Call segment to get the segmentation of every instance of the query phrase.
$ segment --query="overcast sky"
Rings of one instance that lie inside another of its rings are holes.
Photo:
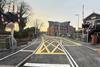
[[[95,12],[100,13],[100,0],[25,0],[32,8],[34,15],[43,19],[47,21],[49,20],[54,21],[71,21],[71,25],[74,25],[72,26],[77,27],[77,23],[78,19],[77,21],[77,16],[75,16],[75,14],[79,14],[80,16],[80,25],[81,27],[82,19],[82,6],[84,3],[84,11],[85,15],[84,15],[85,17],[92,13],[93,12]]]

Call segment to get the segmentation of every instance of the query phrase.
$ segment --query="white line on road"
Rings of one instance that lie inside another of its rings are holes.
[[[39,46],[33,51],[33,53],[28,56],[22,61],[18,64],[15,66],[17,67],[21,66],[22,62],[23,63],[34,54],[35,54],[35,53],[37,50]],[[41,45],[41,44],[40,43],[40,45]],[[23,51],[23,50],[22,49],[22,51]]]
[[[19,50],[22,52],[32,52],[33,54],[34,50]]]
[[[64,38],[65,40],[70,42],[73,43],[78,46],[83,46],[81,44],[70,40]]]
[[[15,66],[18,67],[23,63],[29,58],[33,55],[33,53],[29,55],[23,60],[18,64]]]
[[[37,39],[32,43],[32,44],[25,47],[16,52],[6,56],[0,59],[0,61],[9,57],[15,54],[16,54],[22,50],[31,46],[36,43]]]
[[[66,46],[77,46],[75,45],[63,45]]]
[[[77,63],[75,61],[70,54],[65,48],[62,44],[62,41],[60,45],[61,46],[66,56],[71,64],[72,67],[79,67]],[[67,53],[66,54],[66,52],[67,52]],[[73,65],[73,63],[74,63],[74,64]]]
[[[86,47],[94,51],[99,50],[100,50],[100,49],[93,48],[85,45],[83,45],[79,43],[66,39],[68,41],[73,43],[77,45]]]
[[[23,65],[29,67],[34,67],[32,66],[37,67],[70,67],[70,65],[68,64],[49,64],[37,63],[27,63]]]

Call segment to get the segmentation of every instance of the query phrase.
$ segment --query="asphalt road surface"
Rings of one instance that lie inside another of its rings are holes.
[[[17,51],[17,52],[10,54],[0,59],[0,67],[17,67],[20,66],[21,63],[23,63],[25,61],[25,59],[27,59],[32,54],[37,47],[39,45],[40,41],[39,39],[36,39],[34,42],[29,43],[29,45]],[[34,49],[26,50],[27,49],[30,48],[30,47]],[[33,45],[35,45],[33,46]],[[36,46],[34,47],[34,46]]]
[[[47,36],[43,37],[43,41],[42,39],[43,43],[42,41],[43,44],[40,44],[40,45],[37,50],[36,53],[33,54],[23,65],[23,67],[27,67],[28,66],[29,67],[31,65],[29,64],[34,65],[31,67],[45,67],[47,66],[34,66],[37,64],[43,64],[41,65],[45,64],[49,64],[49,66],[48,67],[79,67],[76,65],[75,64],[72,58],[71,59],[66,51],[65,52],[66,48],[65,50],[64,47],[59,46],[61,45],[60,40],[61,39],[57,38],[53,37],[54,38],[50,37],[45,37]],[[63,52],[64,53],[59,53],[61,52],[57,49],[60,48]],[[43,49],[41,50],[45,49],[45,51],[44,52],[40,52],[41,51],[40,47],[41,48]],[[55,50],[52,54],[52,50],[55,49]],[[41,53],[37,53],[38,50],[39,52]],[[46,52],[47,49],[49,51]],[[58,66],[57,66],[55,65],[60,65]],[[63,66],[59,66],[61,65]],[[56,47],[57,46],[59,47]],[[28,64],[30,65],[27,65]],[[64,66],[65,65],[67,66]]]
[[[77,63],[79,67],[100,67],[100,54],[97,54],[95,51],[88,48],[81,44],[79,44],[75,43],[69,40],[68,39],[68,43],[69,41],[71,42],[67,44],[67,43],[63,43],[65,48],[66,49],[67,49],[76,62]],[[67,39],[66,40],[67,42]]]
[[[12,52],[12,54],[5,56],[6,55],[6,51],[3,56],[3,54],[1,54],[2,56],[0,58],[0,67],[48,67],[46,66],[51,67],[100,67],[100,54],[98,54],[94,51],[86,47],[81,44],[76,43],[71,40],[59,37],[48,36],[44,35],[42,39],[40,38],[36,39],[36,40],[29,43],[29,45],[16,52]],[[64,53],[60,53],[61,50]]]

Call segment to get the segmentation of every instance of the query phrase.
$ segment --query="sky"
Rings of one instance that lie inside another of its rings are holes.
[[[79,14],[79,27],[81,27],[82,21],[82,7],[84,3],[84,17],[86,17],[93,12],[100,13],[100,9],[99,4],[100,6],[100,0],[25,0],[23,1],[27,2],[28,5],[30,5],[32,12],[34,18],[37,18],[43,21],[41,22],[44,22],[44,25],[42,29],[45,30],[48,26],[48,21],[57,21],[61,22],[66,21],[70,21],[72,26],[77,27],[78,23],[78,16],[77,18],[76,14]],[[27,24],[30,26],[34,23],[33,22],[32,17],[31,19],[32,21]]]

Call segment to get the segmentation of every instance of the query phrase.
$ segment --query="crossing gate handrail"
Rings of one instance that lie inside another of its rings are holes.
[[[11,43],[12,39],[11,41],[11,35],[0,35],[0,49],[11,49]],[[17,44],[17,43],[15,39],[13,39],[16,43],[13,44]]]

